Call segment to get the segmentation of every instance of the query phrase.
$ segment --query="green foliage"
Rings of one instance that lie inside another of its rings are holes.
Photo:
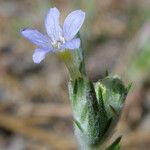
[[[127,88],[124,85],[122,81],[116,76],[110,77],[112,76],[107,76],[107,77],[103,79],[96,83],[95,88],[96,86],[96,91],[99,102],[102,101],[104,103],[107,114],[107,115],[109,119],[119,115],[123,105],[125,99],[128,91],[127,92]]]
[[[122,137],[118,137],[106,150],[120,150],[121,148],[120,144],[121,138]]]
[[[107,124],[107,120],[108,120],[106,115],[105,110],[103,105],[99,105],[97,100],[93,83],[86,79],[80,78],[79,78],[74,81],[70,82],[69,87],[70,95],[72,106],[74,116],[75,124],[75,128],[78,135],[82,136],[83,139],[86,144],[87,142],[87,145],[97,145],[102,138],[105,132],[105,129]]]
[[[126,97],[130,86],[126,88],[122,81],[116,76],[109,76],[108,71],[106,73],[106,77],[93,84],[87,77],[85,68],[84,57],[82,49],[78,49],[74,54],[73,59],[74,57],[74,68],[77,68],[80,76],[75,76],[75,73],[72,73],[71,77],[72,77],[69,83],[69,93],[73,112],[74,122],[75,133],[81,149],[92,150],[97,150],[100,145],[109,137],[117,123]],[[120,140],[116,140],[108,150],[118,150]],[[71,65],[68,63],[69,67]]]
[[[104,135],[102,143],[108,137],[112,134],[113,130],[116,126],[120,117],[123,106],[128,92],[131,86],[130,84],[128,87],[125,87],[125,86],[121,80],[116,76],[107,76],[103,79],[98,81],[95,85],[95,87],[97,98],[99,101],[99,103],[103,103],[107,116],[107,117],[109,120],[107,128]]]
[[[99,81],[94,85],[92,82],[85,78],[77,78],[76,80],[70,81],[69,86],[69,90],[72,107],[73,111],[75,132],[76,132],[77,138],[79,140],[81,147],[85,147],[87,146],[93,148],[97,147],[98,145],[103,143],[105,140],[112,132],[115,126],[118,121],[126,96],[128,92],[129,88],[126,88],[123,83],[118,77],[114,76],[107,76],[107,77]]]
[[[75,58],[75,63],[77,67],[79,70],[79,72],[83,75],[81,76],[86,76],[85,64],[84,59],[84,55],[82,49],[81,48],[77,50],[74,52],[74,55],[76,59]]]

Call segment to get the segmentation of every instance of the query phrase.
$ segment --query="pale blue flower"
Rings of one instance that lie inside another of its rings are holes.
[[[45,57],[45,56],[48,52],[52,52],[63,51],[66,49],[74,50],[79,48],[80,46],[80,40],[79,38],[75,38],[75,36],[80,29],[84,21],[85,17],[85,12],[78,10],[72,12],[67,16],[65,20],[62,29],[59,23],[59,19],[60,13],[58,9],[56,8],[51,8],[48,12],[48,13],[45,19],[45,26],[47,33],[47,35],[45,35],[41,33],[37,30],[35,29],[31,29],[27,28],[22,30],[21,33],[23,36],[31,42],[37,45],[38,47],[35,51],[33,55],[33,61],[36,63],[40,63]]]

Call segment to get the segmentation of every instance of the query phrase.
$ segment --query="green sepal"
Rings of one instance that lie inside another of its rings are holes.
[[[76,65],[80,72],[82,76],[86,76],[85,64],[83,54],[84,56],[83,51],[80,47],[79,49],[78,49],[74,52],[75,62]]]
[[[75,63],[78,69],[82,76],[82,77],[86,77],[86,70],[85,65],[85,61],[84,58],[85,60],[84,54],[85,56],[84,52],[85,53],[81,47],[83,47],[82,44],[82,40],[80,36],[80,34],[78,31],[77,37],[80,38],[81,42],[81,44],[80,48],[74,51],[74,53]]]
[[[75,122],[75,130],[76,134],[80,140],[82,136],[82,139],[86,144],[92,146],[99,144],[102,138],[105,133],[107,124],[108,124],[108,120],[104,107],[103,103],[100,104],[98,99],[97,99],[94,86],[92,82],[87,79],[83,78],[79,78],[77,79],[69,82],[69,90],[70,96],[73,112],[73,114]]]
[[[103,101],[108,118],[114,118],[114,117],[119,115],[121,110],[122,110],[123,105],[126,98],[127,94],[129,90],[129,86],[128,88],[125,87],[123,83],[119,78],[120,77],[114,76],[107,76],[107,77],[103,79],[98,81],[95,86],[96,90],[97,98],[101,101],[99,102],[100,104],[102,100]]]
[[[103,103],[107,116],[107,118],[111,121],[108,123],[108,127],[103,138],[103,142],[104,141],[113,133],[113,130],[116,126],[120,117],[122,110],[127,94],[128,93],[131,86],[131,84],[126,88],[125,86],[118,76],[108,76],[103,79],[98,81],[95,85],[96,93],[98,101],[99,99],[99,104]]]

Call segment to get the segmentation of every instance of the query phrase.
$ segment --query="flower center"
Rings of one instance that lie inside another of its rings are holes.
[[[53,47],[53,48],[58,49],[62,48],[61,47],[65,42],[64,36],[63,38],[61,35],[57,41],[55,40],[51,42],[51,43]]]

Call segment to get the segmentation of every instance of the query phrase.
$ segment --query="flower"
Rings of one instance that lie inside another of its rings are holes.
[[[35,51],[33,55],[33,61],[36,63],[40,63],[45,57],[48,52],[54,52],[63,51],[66,49],[74,50],[79,48],[80,46],[80,40],[79,38],[75,38],[75,36],[80,29],[84,21],[85,17],[85,12],[78,10],[72,12],[67,16],[65,20],[62,29],[61,26],[59,24],[59,19],[60,13],[58,9],[56,8],[50,8],[47,15],[45,19],[45,26],[47,34],[48,35],[45,35],[41,33],[37,30],[36,29],[26,28],[21,31],[21,34],[28,40],[33,43],[37,45],[38,47]]]

